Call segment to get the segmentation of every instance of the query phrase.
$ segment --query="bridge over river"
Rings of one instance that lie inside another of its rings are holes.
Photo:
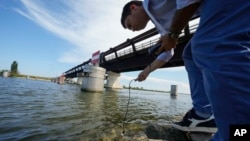
[[[104,68],[106,72],[111,72],[118,73],[142,70],[155,59],[155,55],[148,53],[148,49],[157,43],[160,36],[155,27],[131,39],[128,39],[124,42],[104,52],[101,52],[98,59],[99,59],[98,67]],[[192,19],[182,32],[178,40],[178,44],[174,52],[174,56],[161,68],[167,68],[172,67],[183,66],[184,64],[182,57],[182,53],[185,46],[189,41],[192,36],[195,32],[198,26],[199,18],[197,17]],[[64,72],[63,75],[66,79],[69,78],[73,78],[81,76],[86,76],[85,70],[87,65],[88,66],[94,61],[90,59]]]

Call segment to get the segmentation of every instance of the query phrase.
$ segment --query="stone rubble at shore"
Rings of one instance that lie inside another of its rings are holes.
[[[211,134],[203,133],[185,133],[173,128],[172,127],[168,125],[166,126],[161,126],[156,124],[152,124],[148,126],[147,126],[144,132],[141,131],[137,133],[129,132],[127,133],[123,136],[116,131],[114,130],[113,129],[109,135],[104,135],[99,138],[99,141],[208,141],[210,140],[212,136]]]

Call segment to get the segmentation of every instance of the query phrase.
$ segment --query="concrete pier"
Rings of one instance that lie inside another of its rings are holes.
[[[84,76],[84,72],[80,72],[78,73],[77,74],[77,82],[75,82],[79,85],[82,85],[83,78]]]
[[[170,92],[171,96],[177,96],[178,89],[177,85],[171,85],[171,91]]]
[[[83,79],[82,83],[82,87],[81,89],[82,91],[97,92],[102,92],[104,88],[104,79],[106,70],[103,68],[97,66],[93,66],[89,65],[87,66],[85,66]]]
[[[120,73],[116,73],[111,71],[108,71],[107,74],[108,75],[107,80],[105,87],[105,88],[113,90],[120,89],[122,88],[120,84]]]

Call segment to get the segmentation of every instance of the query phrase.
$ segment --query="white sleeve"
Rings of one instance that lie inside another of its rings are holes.
[[[173,49],[169,50],[171,51],[163,52],[159,55],[158,55],[156,59],[162,61],[167,62],[171,59],[174,54],[174,50]]]
[[[201,0],[176,0],[177,10],[184,8],[187,6],[188,6],[194,3],[201,2]]]

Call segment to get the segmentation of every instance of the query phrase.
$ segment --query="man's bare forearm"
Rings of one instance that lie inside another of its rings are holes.
[[[147,68],[149,69],[149,72],[151,72],[163,66],[166,62],[159,60],[155,59],[150,65],[149,64]]]
[[[183,29],[188,23],[188,22],[197,10],[200,4],[200,3],[197,2],[197,3],[192,4],[182,9],[177,10],[175,14],[170,28],[170,32],[175,33],[181,33],[181,32]]]

